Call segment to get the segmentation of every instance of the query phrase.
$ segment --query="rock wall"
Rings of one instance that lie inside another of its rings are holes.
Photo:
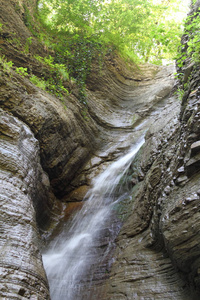
[[[200,193],[199,189],[200,169],[199,157],[200,149],[200,123],[199,119],[200,113],[200,95],[199,90],[200,80],[199,65],[191,62],[189,55],[180,71],[183,73],[183,84],[188,82],[181,105],[177,101],[175,97],[168,109],[161,113],[160,117],[149,129],[146,136],[146,142],[132,166],[131,174],[133,185],[132,204],[125,209],[129,211],[127,220],[123,226],[117,242],[118,246],[113,267],[107,285],[107,291],[104,298],[111,299],[199,299],[200,295],[199,280],[200,245],[199,230],[199,213]],[[197,11],[200,5],[198,0],[191,12]],[[185,34],[182,40],[184,46],[188,39]]]
[[[44,194],[48,195],[49,186],[48,177],[42,170],[40,163],[38,142],[31,131],[25,124],[15,117],[8,113],[0,109],[0,127],[1,131],[0,136],[0,212],[1,216],[0,225],[0,247],[1,251],[0,266],[0,272],[1,276],[0,285],[0,299],[50,299],[46,277],[41,260],[40,245],[40,239],[35,214],[35,209],[45,209],[46,207],[43,202]],[[45,217],[45,211],[41,213]]]

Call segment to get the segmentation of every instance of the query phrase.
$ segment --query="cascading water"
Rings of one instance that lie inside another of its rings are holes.
[[[98,264],[98,252],[95,247],[98,243],[98,239],[106,223],[110,218],[114,205],[124,197],[119,192],[119,183],[129,167],[134,157],[144,142],[144,138],[141,138],[134,146],[129,153],[112,164],[100,175],[93,180],[93,186],[86,196],[87,202],[86,200],[81,210],[77,213],[72,222],[70,228],[64,231],[51,243],[50,248],[43,256],[43,261],[49,282],[51,297],[52,300],[74,300],[83,299],[81,293],[82,280],[87,276],[87,281],[92,280],[92,276],[90,271],[92,266],[96,263]],[[117,196],[116,195],[116,189],[118,189]],[[88,297],[84,299],[92,299]],[[107,249],[104,254],[106,254]]]

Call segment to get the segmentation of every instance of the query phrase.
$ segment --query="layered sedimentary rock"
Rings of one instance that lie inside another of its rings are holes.
[[[114,158],[120,155],[121,151],[129,146],[131,139],[127,144],[126,137],[120,135],[123,129],[131,136],[133,128],[142,121],[144,114],[151,110],[154,104],[168,93],[172,84],[171,75],[172,71],[168,70],[169,80],[161,80],[166,89],[160,86],[151,100],[152,92],[146,93],[143,86],[143,94],[149,101],[144,111],[144,99],[139,101],[140,97],[135,93],[139,89],[138,82],[142,82],[140,86],[153,84],[157,81],[156,75],[160,69],[153,66],[141,70],[134,67],[130,70],[126,69],[121,60],[108,57],[104,66],[102,77],[91,76],[88,80],[88,113],[84,114],[84,107],[78,102],[78,95],[76,87],[72,88],[70,96],[62,101],[32,85],[28,79],[21,77],[12,70],[2,68],[0,81],[1,89],[1,166],[2,187],[1,192],[2,201],[1,234],[0,240],[1,252],[1,298],[49,299],[48,286],[42,264],[41,257],[42,243],[37,231],[45,232],[44,236],[48,235],[47,230],[50,224],[56,222],[63,205],[59,202],[58,198],[65,202],[69,202],[64,210],[65,216],[69,217],[77,203],[82,199],[94,174],[104,167],[104,162],[109,162]],[[14,62],[15,66],[32,67],[36,73],[41,71],[41,66],[37,64],[29,53],[19,52],[7,38],[11,32],[14,34],[19,33],[19,37],[24,41],[31,36],[23,21],[23,4],[16,10],[16,2],[0,2],[2,12],[1,21],[6,24],[3,28],[8,30],[2,36],[1,44],[3,53]],[[29,50],[35,53],[45,55],[45,51],[34,37]],[[112,152],[104,147],[112,141],[114,146]],[[134,119],[132,114],[129,109],[134,109],[135,114]],[[134,94],[136,98],[132,101]]]
[[[188,86],[184,94],[182,103],[177,103],[175,98],[167,110],[161,113],[158,120],[151,126],[146,135],[146,142],[133,164],[131,169],[133,187],[132,202],[127,204],[128,217],[122,229],[117,242],[118,246],[116,252],[115,260],[107,285],[106,299],[199,299],[200,295],[199,282],[199,260],[200,256],[199,219],[199,207],[200,193],[199,189],[200,169],[199,158],[200,124],[199,120],[200,112],[200,100],[199,89],[200,79],[199,66],[187,58],[182,69],[184,85],[188,81]],[[200,3],[197,2],[193,11],[198,9]],[[187,36],[183,36],[183,45],[187,40]]]
[[[118,249],[116,255],[116,261],[111,272],[108,291],[104,299],[199,299],[199,257],[200,253],[199,226],[199,202],[200,198],[199,187],[199,127],[199,97],[193,97],[193,101],[189,98],[190,108],[185,111],[183,119],[180,124],[173,104],[170,116],[171,121],[167,115],[163,116],[162,123],[156,122],[146,135],[146,143],[138,159],[133,166],[133,172],[134,191],[132,199],[132,205],[129,204],[129,217],[122,229],[118,241]]]
[[[42,170],[40,163],[38,142],[28,127],[21,121],[9,114],[0,110],[0,127],[1,131],[0,138],[0,202],[0,250],[1,248],[0,269],[1,278],[0,285],[0,299],[49,299],[48,285],[41,260],[40,245],[40,239],[37,226],[35,209],[39,209],[46,208],[44,204],[42,208],[42,194],[48,194],[49,185],[47,176]],[[40,202],[37,208],[38,200]]]
[[[52,229],[48,225],[56,222],[60,211],[67,219],[75,209],[81,206],[80,202],[86,193],[92,177],[102,171],[112,160],[121,155],[140,134],[140,126],[147,117],[146,129],[148,128],[145,144],[133,163],[129,172],[130,182],[132,186],[132,200],[126,203],[122,209],[125,222],[117,240],[117,248],[111,273],[97,274],[104,289],[98,288],[101,299],[177,299],[184,300],[199,299],[200,250],[199,229],[199,208],[200,192],[199,188],[200,170],[200,101],[198,87],[200,83],[199,67],[187,61],[184,68],[184,80],[187,81],[190,75],[192,79],[181,104],[176,97],[167,97],[173,86],[173,67],[160,68],[155,66],[127,66],[118,58],[107,56],[100,76],[94,63],[92,73],[87,82],[88,113],[78,101],[78,93],[76,87],[72,87],[70,96],[62,101],[34,86],[26,79],[11,71],[1,75],[0,148],[1,206],[0,235],[1,261],[0,297],[4,299],[49,299],[48,286],[42,264],[40,251],[42,247],[39,232],[51,233]],[[2,15],[2,22],[9,22],[9,31],[19,32],[21,39],[26,40],[31,35],[23,21],[23,13],[17,14],[15,1],[1,1]],[[3,37],[1,43],[4,53],[19,66],[32,65],[36,72],[40,72],[40,68],[29,54],[20,53]],[[38,53],[45,55],[45,51],[34,37],[31,47]],[[5,15],[9,6],[10,19]],[[198,8],[200,1],[196,1],[194,10]],[[102,278],[108,278],[106,284],[102,284]],[[92,290],[92,299],[98,299]],[[66,203],[63,210],[61,200]]]

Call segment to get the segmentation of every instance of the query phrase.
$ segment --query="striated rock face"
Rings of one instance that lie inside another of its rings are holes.
[[[180,121],[179,116],[179,106],[174,103],[148,131],[145,144],[137,159],[133,164],[131,173],[134,186],[132,200],[132,204],[128,206],[129,216],[122,229],[117,241],[116,261],[113,266],[108,283],[105,299],[199,299],[200,295],[199,286],[199,266],[200,250],[199,227],[199,204],[200,197],[199,184],[200,174],[199,155],[200,125],[199,120],[200,110],[199,99],[197,95],[188,98],[188,103]]]
[[[169,194],[173,188],[176,189],[174,181],[175,171],[179,162],[174,152],[177,150],[179,143],[179,122],[178,120],[179,104],[174,98],[174,103],[169,106],[161,115],[161,119],[154,123],[149,130],[146,136],[146,142],[142,150],[139,154],[132,166],[132,175],[134,184],[132,200],[132,204],[128,204],[127,210],[129,216],[122,229],[117,242],[118,246],[116,254],[116,262],[114,263],[108,284],[108,291],[104,299],[192,299],[186,283],[175,268],[166,249],[167,241],[164,241],[164,237],[167,231],[163,232],[163,223],[170,222],[169,228],[173,229],[167,238],[177,240],[177,236],[175,232],[176,229],[171,227],[171,222],[173,222],[166,213],[166,208],[172,209],[169,202]],[[176,233],[180,235],[181,229]]]
[[[19,118],[29,125],[35,136],[40,141],[40,151],[42,164],[44,169],[49,175],[52,186],[56,195],[60,198],[66,187],[84,162],[93,148],[95,148],[95,141],[94,137],[96,133],[94,125],[90,124],[84,120],[80,113],[80,108],[75,104],[68,101],[66,110],[60,101],[54,97],[46,94],[45,92],[40,91],[28,82],[28,80],[24,80],[23,85],[18,81],[10,83],[10,78],[5,76],[2,78],[1,93],[1,107]]]
[[[0,110],[0,127],[1,131],[0,136],[0,195],[0,250],[1,254],[0,263],[0,272],[1,276],[0,287],[0,299],[49,299],[48,285],[46,279],[46,277],[41,260],[40,247],[40,240],[36,222],[35,211],[46,208],[46,205],[42,206],[42,194],[48,193],[49,186],[47,176],[42,170],[39,157],[39,145],[33,134],[27,126],[16,118],[9,114]],[[46,216],[44,210],[40,215]]]
[[[127,204],[127,219],[123,226],[117,241],[117,247],[115,258],[105,294],[103,299],[196,299],[200,299],[199,270],[200,257],[199,214],[200,192],[199,188],[200,172],[200,152],[199,148],[200,134],[200,101],[199,92],[200,78],[199,67],[187,59],[183,68],[184,80],[190,80],[181,105],[174,99],[167,109],[161,113],[158,119],[149,129],[146,135],[146,142],[134,162],[130,171],[133,187],[132,202]],[[200,5],[198,0],[195,9]]]

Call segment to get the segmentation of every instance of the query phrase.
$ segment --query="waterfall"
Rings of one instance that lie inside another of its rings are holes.
[[[131,151],[111,164],[105,171],[93,180],[92,187],[86,196],[86,200],[81,210],[77,213],[68,229],[63,231],[51,244],[49,248],[50,248],[43,256],[43,261],[50,287],[51,300],[72,300],[83,299],[80,294],[81,282],[97,259],[97,250],[94,249],[105,223],[109,220],[114,206],[117,203],[123,198],[119,191],[120,181],[124,176],[134,157],[144,142],[144,138],[142,136],[137,142],[131,150]]]

